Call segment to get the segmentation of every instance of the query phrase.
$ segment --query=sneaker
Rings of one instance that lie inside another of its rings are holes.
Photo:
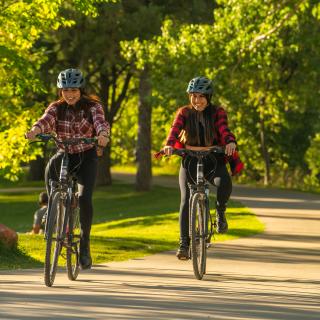
[[[92,263],[92,259],[90,253],[90,248],[89,241],[83,241],[81,238],[80,243],[80,248],[79,263],[82,270],[89,269],[91,269]]]
[[[218,209],[216,214],[217,228],[217,232],[221,234],[226,233],[228,230],[228,225],[225,214],[225,211],[218,211]]]
[[[189,258],[189,244],[187,239],[183,238],[184,239],[180,239],[179,249],[177,250],[176,257],[180,260],[188,260]]]

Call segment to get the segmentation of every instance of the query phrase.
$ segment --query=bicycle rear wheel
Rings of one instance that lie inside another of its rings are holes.
[[[199,280],[201,280],[206,271],[206,234],[205,230],[206,220],[206,212],[205,201],[202,199],[203,195],[199,193],[196,193],[192,196],[190,212],[191,213],[190,226],[190,233],[191,256],[193,265],[193,269],[195,277]]]
[[[65,212],[65,208],[63,204],[63,200],[61,198],[60,192],[57,192],[52,195],[52,203],[48,213],[48,219],[46,234],[46,248],[44,270],[44,278],[46,286],[51,287],[53,284],[55,279],[57,268],[59,255],[60,255],[62,247],[62,242],[60,238],[62,233],[63,223]]]
[[[80,232],[80,222],[79,209],[77,206],[73,208],[70,205],[70,211],[68,224],[67,237],[68,241],[67,245],[66,260],[67,261],[66,266],[69,280],[76,280],[80,270],[79,263],[79,254]],[[74,204],[71,205],[74,206]]]

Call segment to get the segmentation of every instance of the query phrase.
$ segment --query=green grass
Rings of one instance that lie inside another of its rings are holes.
[[[43,265],[39,259],[33,258],[23,245],[19,244],[18,248],[11,249],[7,249],[0,244],[0,255],[1,259],[0,264],[0,269],[8,269],[31,268],[40,267]],[[34,238],[29,240],[34,241]]]
[[[152,172],[153,176],[161,175],[164,176],[168,175],[169,176],[173,176],[178,174],[180,166],[178,165],[170,164],[166,164],[161,166],[162,165],[157,166],[153,165],[152,168]],[[137,170],[136,165],[134,164],[128,164],[126,165],[118,165],[112,166],[111,172],[128,173],[135,174]]]
[[[44,186],[44,182],[42,181],[27,181],[23,180],[15,182],[0,178],[0,188],[11,188],[30,187],[42,187]]]
[[[91,241],[91,249],[94,263],[125,260],[177,248],[179,233],[178,224],[179,190],[162,187],[155,187],[149,192],[136,192],[131,185],[117,184],[111,186],[97,188],[94,194],[94,204],[95,210]],[[13,251],[7,251],[0,247],[0,269],[10,269],[40,267],[43,262],[45,243],[42,235],[29,235],[24,232],[30,231],[34,212],[37,207],[38,192],[28,192],[17,194],[0,194],[0,200],[1,222],[19,232],[19,244],[17,249]],[[229,224],[229,234],[216,236],[216,241],[222,241],[255,234],[264,231],[264,225],[246,208],[239,203],[231,202],[227,212]]]

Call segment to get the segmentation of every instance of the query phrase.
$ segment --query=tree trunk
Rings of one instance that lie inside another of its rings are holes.
[[[111,163],[110,154],[111,148],[109,143],[107,147],[103,149],[103,156],[99,157],[98,160],[98,171],[96,181],[96,185],[110,185],[112,184],[111,171]]]
[[[111,140],[107,146],[107,147],[103,149],[103,155],[98,158],[98,167],[97,172],[96,185],[112,185],[111,170],[111,161],[110,157],[111,153]],[[109,122],[110,126],[110,133],[111,131],[111,125],[109,117],[108,103],[109,85],[108,73],[104,72],[100,72],[100,90],[99,94],[104,106],[105,118]]]
[[[151,88],[150,84],[148,80],[148,69],[146,66],[140,75],[139,92],[138,115],[138,129],[137,148],[136,152],[137,166],[136,182],[135,186],[137,191],[145,191],[150,190],[151,186],[152,179],[151,156],[151,105],[149,100],[151,92]]]
[[[126,97],[129,86],[130,81],[132,77],[131,65],[128,63],[125,67],[118,69],[116,65],[112,65],[111,71],[106,70],[104,71],[100,71],[100,89],[99,93],[103,103],[104,107],[105,117],[108,122],[110,126],[110,131],[122,104]],[[98,164],[98,168],[97,185],[109,185],[112,183],[111,174],[111,140],[107,147],[104,151],[104,155],[100,158]],[[120,87],[118,83],[121,77],[124,81]]]
[[[282,169],[283,175],[283,183],[284,187],[288,187],[289,181],[290,172],[289,168],[285,168],[287,169]]]
[[[30,161],[29,180],[34,181],[43,181],[44,179],[45,161],[45,160],[43,157],[37,156],[38,157],[34,160]]]
[[[260,139],[262,151],[262,155],[263,155],[265,169],[264,178],[264,185],[269,185],[271,181],[270,176],[270,159],[269,154],[267,148],[265,130],[264,120],[263,115],[261,110],[260,112]]]

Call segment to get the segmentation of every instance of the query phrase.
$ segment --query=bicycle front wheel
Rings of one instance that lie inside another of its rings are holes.
[[[66,258],[67,263],[66,266],[69,280],[76,280],[80,270],[79,263],[79,254],[80,232],[80,226],[79,207],[71,208],[72,204],[71,203],[67,232],[67,237],[68,241],[67,245]]]
[[[57,192],[52,195],[52,203],[48,213],[48,219],[46,234],[46,248],[44,270],[44,279],[46,286],[51,287],[53,284],[55,279],[57,268],[59,255],[60,255],[62,247],[62,241],[60,238],[63,230],[63,223],[65,212],[65,208],[63,204],[63,200],[61,198],[60,192]]]
[[[191,201],[190,216],[190,233],[191,256],[193,265],[193,269],[195,277],[199,280],[201,280],[206,271],[206,234],[205,230],[206,220],[206,211],[205,200],[203,199],[203,195],[199,193],[195,193],[192,197]]]

